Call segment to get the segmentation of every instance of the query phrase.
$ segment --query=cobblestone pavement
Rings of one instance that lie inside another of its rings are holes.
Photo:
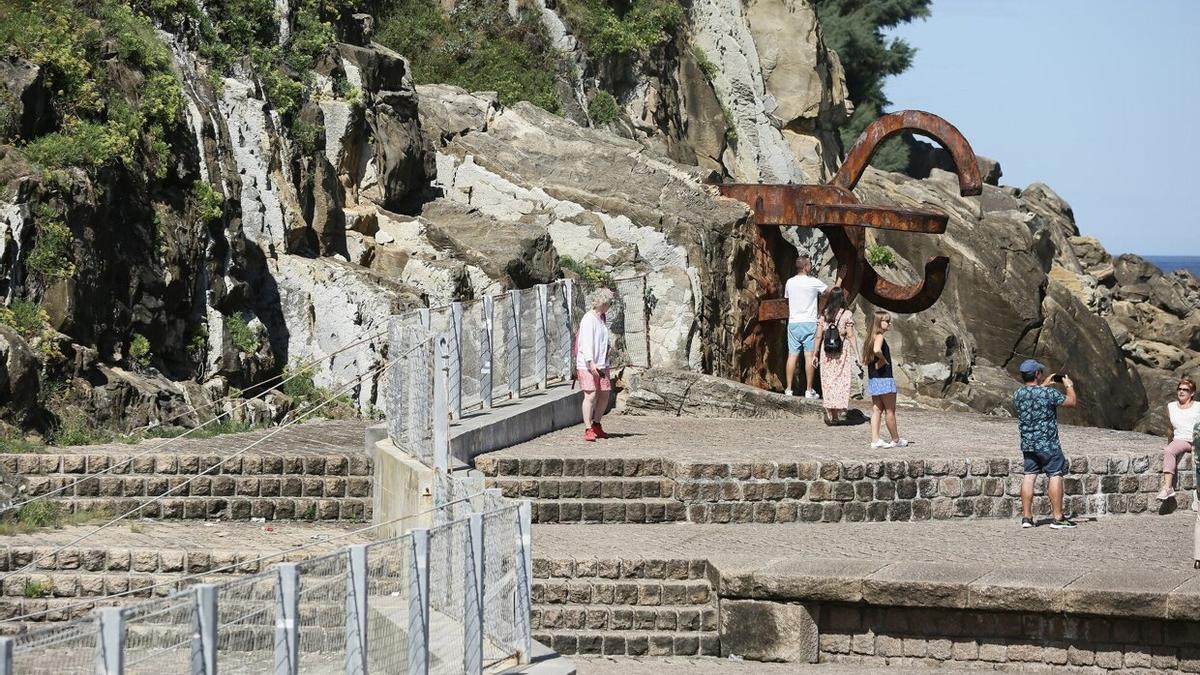
[[[595,443],[582,441],[580,427],[562,430],[495,453],[496,457],[551,457],[556,458],[599,457],[657,458],[681,460],[730,462],[749,461],[794,461],[808,459],[878,460],[885,459],[985,457],[1020,457],[1016,420],[974,414],[903,410],[899,412],[900,433],[914,444],[904,449],[871,449],[869,423],[843,427],[827,427],[818,420],[803,418],[787,420],[711,419],[610,415],[605,418],[605,429],[615,437]],[[1063,425],[1060,432],[1066,455],[1127,453],[1149,455],[1161,453],[1163,439],[1140,433]]]
[[[706,657],[658,657],[650,658],[628,657],[586,657],[577,655],[569,657],[576,664],[579,675],[723,675],[727,673],[737,675],[752,673],[814,675],[893,675],[898,672],[977,673],[995,669],[989,664],[972,667],[955,664],[944,667],[931,667],[922,663],[907,664],[903,667],[896,666],[884,668],[866,667],[861,665],[832,663],[812,664],[784,663],[767,663]]]
[[[147,439],[134,444],[122,443],[45,448],[46,454],[138,454],[161,446],[164,453],[192,453],[233,454],[278,430],[270,439],[251,448],[250,452],[261,455],[276,454],[300,455],[329,453],[362,452],[366,428],[376,422],[368,421],[337,421],[321,420],[294,425],[280,431],[278,427],[248,432],[222,435],[203,439]]]
[[[1044,525],[1024,531],[1015,520],[1000,519],[992,520],[806,524],[793,526],[773,524],[543,525],[534,526],[534,554],[538,557],[709,558],[713,563],[766,565],[773,560],[800,557],[889,561],[937,562],[994,564],[998,567],[1031,566],[1079,570],[1126,568],[1143,570],[1192,570],[1192,539],[1196,513],[1178,512],[1167,516],[1106,516],[1096,520],[1080,520],[1076,530],[1053,530]]]
[[[165,549],[190,551],[219,550],[255,551],[268,554],[310,545],[313,551],[332,550],[353,544],[369,542],[370,532],[351,535],[347,534],[368,526],[362,523],[354,523],[289,521],[260,523],[246,522],[212,521],[187,522],[154,520],[135,520],[116,524],[73,548],[103,548],[117,546],[128,548]],[[0,537],[0,546],[24,547],[33,546],[49,548],[69,544],[77,538],[92,531],[101,523],[79,525]]]

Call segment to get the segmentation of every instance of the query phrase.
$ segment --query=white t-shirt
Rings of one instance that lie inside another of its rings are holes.
[[[608,328],[593,309],[587,312],[581,320],[578,332],[576,363],[577,369],[588,370],[588,363],[592,363],[599,369],[610,367],[608,357],[610,336]]]
[[[784,297],[789,300],[789,323],[816,322],[818,317],[817,307],[818,303],[818,296],[829,287],[818,278],[806,275],[795,275],[786,281]]]
[[[1173,401],[1167,404],[1170,421],[1174,430],[1173,439],[1192,442],[1195,424],[1200,421],[1200,402],[1193,401],[1190,407],[1186,409],[1182,409],[1177,401]]]

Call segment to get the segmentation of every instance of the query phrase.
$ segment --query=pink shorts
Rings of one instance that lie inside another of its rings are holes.
[[[589,371],[585,369],[577,369],[576,378],[584,392],[605,391],[611,391],[612,387],[610,377],[609,368],[600,369],[601,376],[598,382],[593,374]]]

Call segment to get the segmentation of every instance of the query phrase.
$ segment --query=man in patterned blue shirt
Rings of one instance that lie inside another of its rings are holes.
[[[1022,528],[1034,527],[1032,512],[1034,486],[1038,475],[1043,473],[1048,476],[1048,489],[1053,519],[1051,529],[1075,528],[1075,523],[1062,514],[1063,492],[1062,477],[1066,470],[1066,461],[1061,449],[1057,421],[1057,407],[1074,408],[1077,402],[1072,380],[1065,374],[1059,379],[1065,387],[1065,394],[1052,386],[1055,375],[1044,375],[1046,367],[1034,359],[1026,359],[1019,368],[1024,385],[1013,393],[1014,408],[1018,417],[1024,466],[1021,494],[1023,513]]]

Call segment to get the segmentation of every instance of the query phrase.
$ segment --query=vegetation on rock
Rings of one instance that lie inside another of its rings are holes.
[[[585,262],[577,261],[568,256],[560,256],[559,263],[561,268],[574,274],[588,287],[612,287],[612,280],[611,273],[603,268],[597,267]]]
[[[553,88],[559,54],[553,49],[535,10],[523,6],[515,20],[507,14],[506,3],[490,0],[459,0],[451,11],[446,11],[438,0],[400,0],[382,7],[374,40],[408,57],[417,83],[444,83],[460,86],[471,91],[495,91],[506,106],[524,100],[552,112],[558,112],[562,106]]]
[[[223,215],[224,197],[210,184],[203,181],[196,181],[193,185],[193,200],[196,206],[201,221],[207,224],[219,221]]]
[[[253,327],[241,315],[234,315],[227,319],[225,325],[230,337],[232,344],[245,354],[255,354],[261,346],[261,333]]]
[[[891,267],[895,265],[896,259],[896,253],[890,246],[877,244],[872,244],[867,247],[865,255],[867,261],[874,267]]]
[[[815,6],[826,45],[836,51],[844,68],[849,96],[854,106],[854,113],[841,130],[843,144],[848,148],[868,125],[882,114],[890,103],[884,92],[883,83],[887,76],[900,74],[911,66],[916,49],[900,38],[886,39],[882,31],[919,18],[929,17],[931,0],[886,0],[875,2],[862,2],[858,0],[815,0]],[[881,170],[902,171],[908,166],[909,149],[903,139],[891,139],[879,148],[871,164]]]
[[[588,114],[593,123],[599,125],[604,125],[613,122],[619,117],[620,109],[616,100],[611,94],[603,90],[597,90],[589,103],[588,110]]]
[[[143,334],[135,333],[130,343],[129,350],[129,356],[140,366],[144,368],[149,366],[152,357],[149,341]]]
[[[559,6],[568,23],[579,35],[591,52],[601,56],[624,55],[643,52],[667,39],[684,18],[684,10],[681,4],[672,0],[560,0]]]
[[[55,340],[56,332],[50,327],[48,313],[34,302],[15,298],[8,307],[0,307],[0,322],[14,329],[35,351],[45,361],[62,357]]]

